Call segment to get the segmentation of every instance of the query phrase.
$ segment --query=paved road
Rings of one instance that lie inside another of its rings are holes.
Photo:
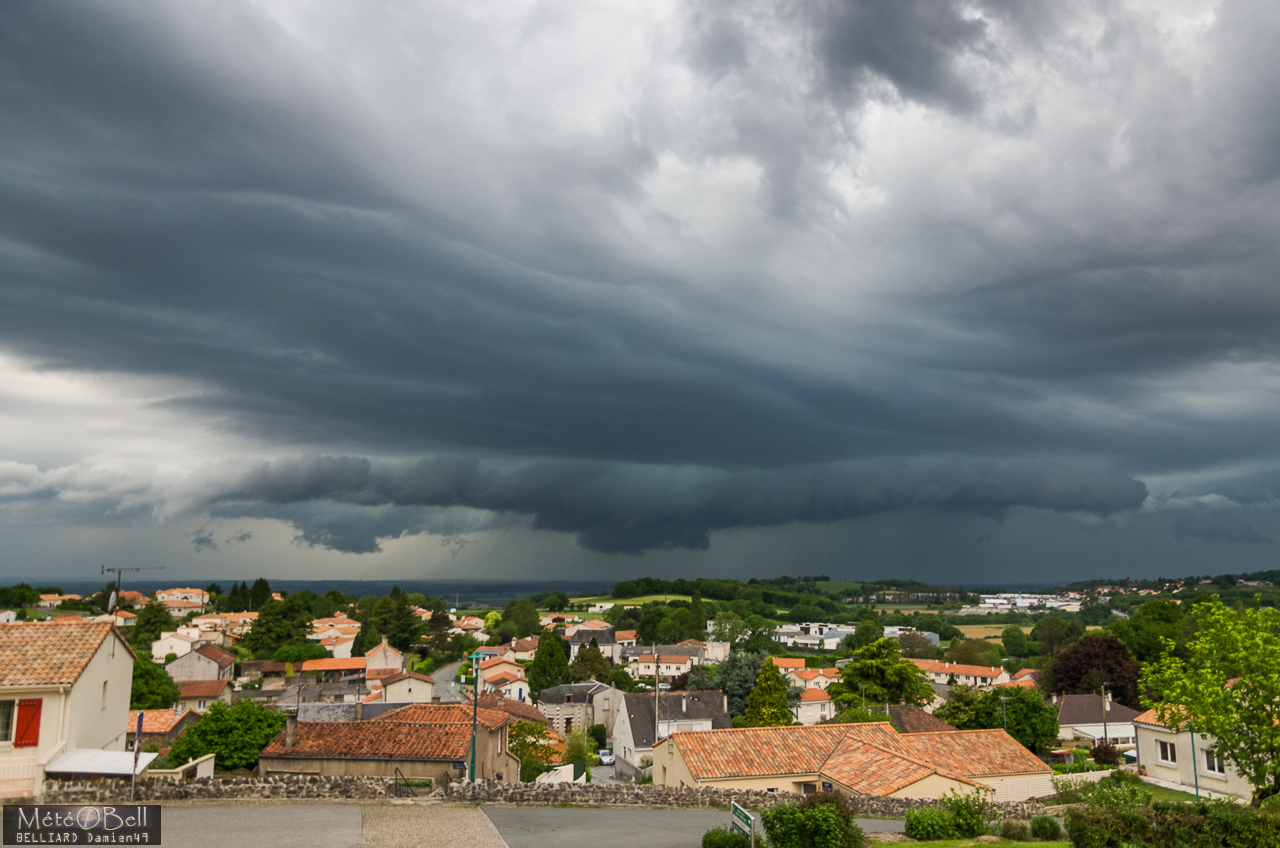
[[[459,685],[455,679],[458,670],[463,664],[463,660],[438,667],[430,675],[436,682],[435,694],[439,695],[442,703],[452,703],[469,701],[469,698],[464,698]]]
[[[547,808],[517,807],[513,808],[481,807],[510,848],[542,848],[555,844],[585,844],[605,840],[611,848],[699,848],[703,834],[709,829],[728,823],[729,813],[717,811],[625,809],[611,808]],[[892,820],[859,820],[858,824],[867,832],[904,833],[904,822]]]
[[[255,848],[266,845],[272,848],[349,848],[362,843],[362,807],[356,804],[265,804],[207,805],[163,805],[161,820],[162,845],[188,848]]]

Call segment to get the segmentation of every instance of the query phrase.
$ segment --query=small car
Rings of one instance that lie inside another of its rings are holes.
[[[599,749],[597,753],[601,765],[611,765],[615,764],[615,758],[613,752],[608,749]]]

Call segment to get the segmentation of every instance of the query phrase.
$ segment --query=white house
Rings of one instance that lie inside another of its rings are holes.
[[[1145,768],[1148,776],[1180,785],[1185,791],[1192,792],[1198,787],[1201,794],[1210,797],[1234,797],[1247,800],[1252,799],[1252,786],[1214,750],[1213,739],[1188,729],[1175,730],[1160,722],[1154,709],[1138,715],[1133,721],[1137,740],[1138,766]]]
[[[431,677],[413,672],[402,672],[395,675],[381,679],[383,695],[383,700],[389,703],[431,703],[434,695],[436,682]]]
[[[125,640],[109,622],[53,621],[36,623],[22,622],[0,625],[0,797],[19,797],[42,793],[45,771],[52,771],[78,750],[123,752],[135,654]]]
[[[387,669],[404,670],[406,666],[406,661],[403,654],[389,645],[386,636],[382,636],[381,644],[365,653],[366,669]]]
[[[204,590],[193,588],[174,588],[156,591],[156,599],[162,603],[169,601],[182,601],[202,605],[208,604],[209,598],[208,593]]]
[[[812,725],[820,723],[834,717],[835,709],[832,700],[824,689],[815,687],[804,689],[800,701],[791,708],[795,719],[804,725]]]

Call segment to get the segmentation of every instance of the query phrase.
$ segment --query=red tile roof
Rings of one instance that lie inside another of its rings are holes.
[[[979,785],[963,777],[943,772],[930,763],[903,755],[898,752],[850,736],[841,741],[822,768],[820,773],[861,794],[876,796],[886,796],[934,774],[939,774],[972,786]]]
[[[436,682],[433,678],[414,672],[402,671],[393,675],[382,677],[380,681],[381,685],[385,686],[402,681],[402,680],[411,679],[430,683],[434,685]]]
[[[0,686],[74,685],[105,639],[119,638],[123,649],[136,658],[131,648],[110,622],[76,621],[20,622],[0,624]]]
[[[698,780],[797,774],[816,774],[838,744],[852,732],[856,737],[878,744],[887,744],[896,734],[887,722],[854,725],[842,724],[709,730],[675,733],[672,737],[693,777]]]
[[[805,660],[801,658],[790,658],[772,657],[771,660],[777,667],[785,673],[786,671],[803,669],[805,666]]]
[[[194,649],[195,652],[216,662],[220,668],[225,668],[235,662],[235,655],[213,645],[205,644]]]
[[[230,684],[228,680],[194,680],[192,681],[176,681],[180,691],[180,697],[184,699],[191,698],[219,698]]]
[[[341,759],[444,760],[464,760],[470,751],[471,728],[469,723],[429,724],[377,720],[364,722],[298,722],[295,743],[292,747],[285,748],[283,732],[261,752],[261,757]]]
[[[1001,729],[957,730],[943,732],[902,734],[898,737],[894,749],[933,764],[951,773],[972,777],[999,775],[1051,773],[1052,769]]]
[[[615,640],[619,642],[626,641],[634,641],[636,638],[636,630],[615,631]]]
[[[823,702],[832,700],[825,690],[815,687],[813,688],[806,688],[801,695],[800,701],[803,703],[816,702]]]
[[[530,703],[504,697],[499,693],[487,693],[479,696],[478,703],[481,708],[504,712],[519,720],[549,724],[549,719]]]
[[[302,671],[306,672],[313,671],[347,671],[364,670],[366,666],[366,660],[363,656],[358,658],[342,659],[332,658],[305,660],[302,664]]]
[[[911,662],[924,671],[928,673],[964,676],[988,677],[993,678],[1000,676],[1003,671],[1001,667],[987,667],[924,659],[908,658]]]
[[[185,717],[189,715],[195,715],[191,710],[184,708],[177,710],[170,708],[150,710],[144,711],[142,731],[143,734],[165,734],[169,732]],[[128,715],[126,731],[132,733],[136,732],[139,711],[131,710]]]
[[[412,704],[383,714],[367,723],[395,722],[421,724],[464,724],[470,727],[472,719],[472,709],[470,705],[444,704]],[[494,730],[511,719],[507,713],[480,708],[476,712],[478,724],[488,730]]]

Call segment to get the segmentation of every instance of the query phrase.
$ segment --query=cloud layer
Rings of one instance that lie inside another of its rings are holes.
[[[282,520],[309,546],[375,554],[387,539],[541,530],[571,534],[590,552],[706,550],[719,531],[841,522],[920,509],[999,517],[1021,507],[1074,516],[1156,513],[1170,545],[1213,540],[1225,551],[1265,546],[1276,454],[1280,290],[1276,289],[1280,117],[1280,14],[1267,3],[1020,4],[835,1],[814,3],[494,4],[390,3],[373,10],[326,3],[13,4],[0,24],[0,363],[13,377],[0,418],[0,517],[15,534],[61,522],[125,524],[141,535],[158,521],[195,520],[190,543],[212,557],[254,548],[202,520]],[[1224,497],[1212,512],[1172,506],[1178,497]],[[1146,568],[1117,547],[1114,564]]]

